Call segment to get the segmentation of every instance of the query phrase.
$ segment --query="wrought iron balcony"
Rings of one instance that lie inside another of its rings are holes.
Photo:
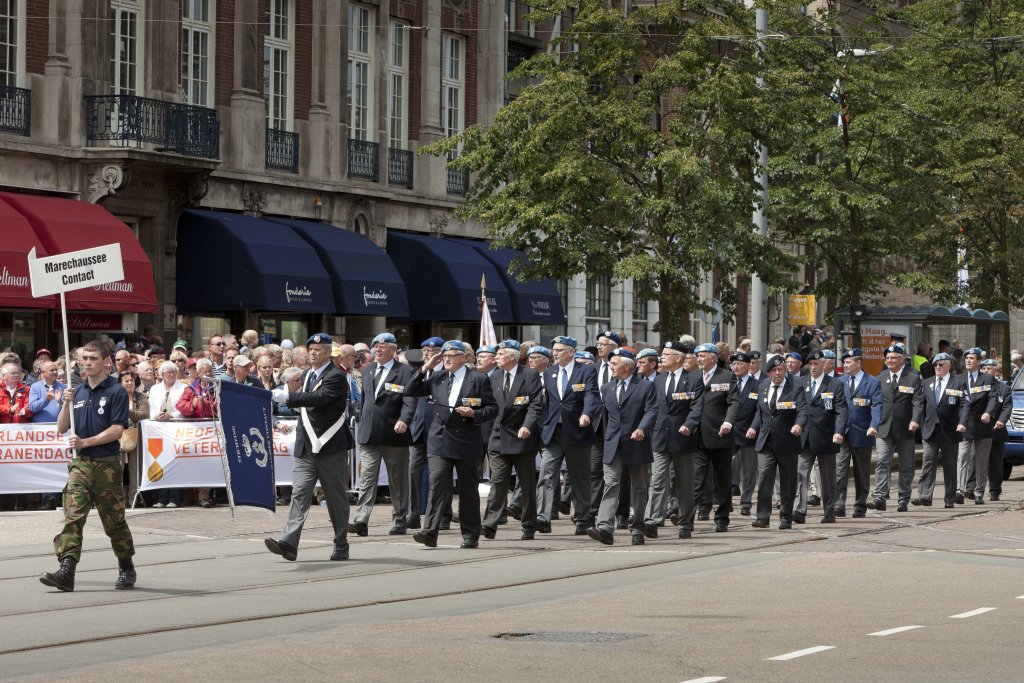
[[[141,147],[146,144],[155,146],[157,151],[172,152],[185,155],[215,159],[219,158],[219,120],[214,109],[181,103],[158,100],[131,95],[85,96],[87,123],[87,145],[92,146],[101,141],[127,147]]]
[[[463,196],[467,194],[469,186],[469,171],[465,169],[451,168],[450,166],[447,170],[447,194]]]
[[[266,131],[265,168],[272,170],[280,170],[298,174],[299,160],[299,133],[269,128]]]
[[[347,159],[348,177],[366,179],[376,182],[379,176],[379,143],[348,138]]]
[[[0,86],[0,132],[4,132],[27,136],[31,136],[31,90],[10,86]]]
[[[388,181],[389,185],[402,186],[412,190],[413,184],[413,171],[414,159],[413,152],[395,148],[389,148],[388,153]]]

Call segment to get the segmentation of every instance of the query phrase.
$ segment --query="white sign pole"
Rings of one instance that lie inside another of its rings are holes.
[[[73,400],[74,394],[71,369],[73,360],[70,353],[70,345],[67,322],[66,305],[66,301],[65,292],[61,291],[60,296],[63,334],[66,365],[67,386],[65,392],[72,391],[72,406],[69,410],[70,424],[70,435],[76,435],[74,412],[74,404]],[[77,459],[77,449],[72,449],[72,460]],[[66,402],[66,392],[64,398]]]

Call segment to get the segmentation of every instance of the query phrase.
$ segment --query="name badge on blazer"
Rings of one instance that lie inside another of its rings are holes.
[[[404,385],[395,384],[391,383],[386,383],[384,386],[385,391],[396,393],[404,393],[405,389]]]
[[[581,392],[585,391],[586,384],[580,383],[578,384],[573,384],[570,389],[574,392]]]
[[[474,397],[467,397],[462,399],[462,404],[463,406],[476,408],[481,406],[481,399]]]
[[[834,393],[832,392],[822,392],[821,391],[820,396],[824,399],[830,400],[834,398]]]
[[[791,401],[778,401],[776,404],[776,408],[779,410],[796,410],[796,403]]]
[[[869,398],[854,398],[853,403],[855,406],[862,407],[870,406],[871,402]]]
[[[980,386],[975,386],[970,389],[970,394],[976,394],[988,391],[991,388],[987,385]]]
[[[954,405],[958,402],[956,397],[952,395],[948,395],[948,404],[950,405]]]
[[[524,395],[522,396],[516,396],[513,402],[513,406],[518,406],[527,405],[529,402],[529,395]]]
[[[902,385],[899,385],[898,388],[899,393],[906,394],[914,394],[914,387]]]
[[[732,385],[728,383],[716,383],[710,385],[710,391],[715,392],[729,391]]]

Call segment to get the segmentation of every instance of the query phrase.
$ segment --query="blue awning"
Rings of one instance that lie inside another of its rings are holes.
[[[520,281],[513,275],[509,273],[509,266],[516,258],[525,258],[523,252],[507,248],[491,249],[488,242],[469,240],[457,240],[470,245],[496,266],[509,290],[513,307],[514,321],[521,324],[564,325],[566,320],[561,297],[552,279]]]
[[[480,317],[480,284],[482,275],[486,277],[488,301],[493,322],[514,322],[514,317],[509,292],[497,268],[474,248],[463,241],[389,231],[387,252],[405,281],[411,319],[442,321],[478,321]]]
[[[336,310],[330,277],[315,250],[290,227],[243,215],[216,211],[188,209],[183,211],[178,223],[177,242],[177,306],[179,311],[191,313],[240,310],[309,313],[332,313]]]
[[[314,248],[331,277],[337,315],[387,316],[408,319],[409,313],[405,284],[388,255],[365,235],[323,223],[275,218],[264,219],[292,228]]]

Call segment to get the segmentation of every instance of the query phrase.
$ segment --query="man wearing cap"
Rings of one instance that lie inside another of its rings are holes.
[[[657,351],[651,348],[645,348],[636,354],[636,367],[638,376],[652,382],[655,380],[658,375],[659,355]]]
[[[481,530],[479,485],[482,438],[479,425],[495,418],[497,411],[490,382],[485,375],[468,367],[466,347],[462,341],[449,340],[442,346],[440,356],[433,356],[410,380],[405,392],[411,396],[430,396],[434,415],[427,441],[429,484],[426,519],[422,530],[414,535],[414,540],[428,547],[436,547],[445,506],[452,498],[452,472],[457,473],[459,497],[459,516],[464,548],[476,548]],[[434,371],[443,360],[443,371],[439,369],[427,380],[426,373]]]
[[[967,428],[970,407],[964,377],[951,374],[953,359],[947,352],[934,355],[931,363],[936,375],[925,381],[923,386],[924,410],[921,431],[924,449],[923,461],[917,497],[910,502],[916,506],[931,506],[936,477],[937,459],[942,461],[945,508],[953,508],[956,498],[957,462],[959,445]]]
[[[604,487],[595,526],[586,530],[591,538],[607,545],[613,544],[616,511],[619,505],[620,488],[623,484],[623,472],[628,469],[630,476],[630,502],[635,513],[631,527],[632,545],[643,545],[645,536],[657,537],[657,526],[645,527],[643,514],[647,507],[651,465],[653,458],[651,434],[658,418],[658,402],[654,385],[635,373],[635,355],[628,350],[616,348],[610,352],[613,379],[601,388],[606,420],[603,444]]]
[[[760,384],[767,376],[762,371],[762,353],[757,350],[752,350],[747,354],[750,360],[749,376]]]
[[[780,529],[791,529],[796,488],[798,457],[801,446],[801,434],[807,423],[806,404],[803,387],[787,370],[787,366],[781,356],[772,356],[765,365],[769,378],[759,389],[758,410],[746,436],[755,440],[758,454],[758,496],[755,519],[751,525],[756,528],[767,528],[772,508],[772,497],[777,469],[780,483]]]
[[[739,411],[738,394],[732,390],[735,378],[731,371],[718,366],[718,348],[713,344],[705,343],[695,349],[704,389],[699,438],[699,448],[695,462],[695,487],[698,494],[704,489],[706,478],[714,476],[715,527],[717,532],[724,532],[728,530],[731,507],[731,460],[735,445],[731,427]]]
[[[886,510],[886,502],[890,489],[892,459],[895,451],[898,462],[898,513],[907,511],[911,496],[914,475],[915,435],[923,419],[924,400],[922,392],[920,375],[906,364],[905,347],[894,344],[885,350],[886,369],[878,376],[883,400],[882,414],[876,439],[876,465],[873,503],[868,506],[881,511]]]
[[[590,453],[590,514],[591,522],[596,517],[598,508],[603,496],[604,486],[604,450],[603,446],[604,426],[604,405],[601,401],[593,418],[593,428],[595,436]],[[614,372],[610,363],[611,352],[622,345],[621,338],[617,332],[610,330],[605,330],[598,333],[596,342],[598,379],[597,384],[599,389],[613,379]],[[618,528],[625,528],[628,517],[628,512],[618,515],[617,524]],[[628,490],[628,483],[624,484]]]
[[[489,379],[497,373],[496,355],[498,349],[497,345],[481,345],[476,352],[476,358],[475,369],[483,374]],[[489,421],[481,424],[482,444],[482,448],[481,452],[485,456],[488,450],[490,438],[494,425],[493,421]]]
[[[733,431],[736,449],[732,459],[732,481],[737,482],[740,489],[740,514],[748,517],[751,510],[758,469],[758,458],[754,440],[747,438],[747,431],[751,427],[758,407],[759,389],[762,383],[749,377],[750,359],[747,353],[737,352],[730,357],[732,369],[736,377],[734,389],[739,407],[733,425]]]
[[[415,398],[415,410],[410,427],[411,444],[409,448],[410,466],[410,508],[407,520],[407,529],[421,529],[421,515],[425,513],[428,495],[426,486],[427,476],[427,441],[434,413],[427,396]],[[407,358],[414,369],[418,370],[439,353],[445,341],[439,337],[431,337],[421,343],[418,359],[414,350],[407,353]],[[432,373],[428,371],[425,379],[429,381]],[[440,527],[445,528],[444,519]]]
[[[807,426],[802,435],[802,446],[798,461],[798,474],[797,493],[793,519],[796,523],[805,523],[813,465],[818,465],[821,474],[820,487],[823,512],[821,523],[835,523],[836,473],[836,457],[839,452],[847,428],[848,410],[842,381],[825,373],[829,365],[823,350],[817,350],[808,355],[809,374],[801,379],[800,386],[804,392],[808,415]]]
[[[521,490],[522,541],[534,539],[536,520],[536,479],[535,458],[539,448],[540,425],[543,413],[543,395],[540,375],[532,369],[518,365],[520,345],[516,340],[505,340],[498,345],[496,370],[490,380],[498,411],[490,435],[488,454],[491,487],[482,524],[482,531],[486,538],[493,539],[505,508],[512,470],[514,466]]]
[[[785,357],[785,363],[788,373],[793,380],[800,377],[803,364],[801,354],[797,352],[788,352]]]
[[[334,532],[332,560],[347,560],[350,554],[347,536],[349,512],[348,487],[348,451],[352,445],[346,421],[349,384],[345,376],[331,361],[332,339],[326,332],[311,335],[306,343],[311,367],[302,374],[300,392],[290,392],[284,387],[273,390],[272,399],[300,412],[294,448],[292,496],[287,520],[280,538],[267,538],[264,542],[270,551],[291,562],[296,559],[302,530],[312,499],[314,486],[319,479]]]
[[[988,464],[995,421],[1001,409],[994,389],[995,379],[979,370],[983,352],[979,347],[973,347],[964,352],[964,380],[970,406],[967,428],[958,450],[958,488],[955,502],[962,505],[965,497],[973,497],[975,504],[982,504],[984,491],[987,483]],[[973,490],[967,485],[972,478],[976,481]]]
[[[552,341],[552,353],[555,365],[543,373],[543,383],[546,399],[546,409],[541,437],[544,448],[538,485],[538,503],[537,530],[542,533],[550,532],[561,461],[565,459],[573,500],[572,519],[576,526],[576,535],[585,535],[591,521],[592,497],[591,480],[591,450],[595,437],[592,421],[600,412],[600,398],[595,367],[576,363],[574,357],[577,341],[570,336],[557,336]]]
[[[988,472],[990,499],[997,502],[1001,497],[1003,477],[1003,464],[1007,434],[1006,426],[1009,422],[1013,407],[1012,393],[1008,384],[998,379],[997,374],[999,370],[996,359],[988,358],[981,363],[981,370],[994,379],[993,392],[997,397],[999,408],[999,416],[995,418],[992,442],[990,450]]]
[[[870,477],[869,470],[872,448],[878,433],[878,426],[881,422],[883,401],[879,381],[863,371],[861,349],[853,348],[844,352],[842,358],[844,368],[843,389],[847,400],[848,412],[847,431],[844,436],[836,467],[836,492],[835,517],[845,517],[849,471],[852,465],[855,487],[855,502],[852,516],[856,518],[865,517]]]
[[[406,533],[409,509],[410,464],[409,451],[410,443],[409,430],[416,408],[416,399],[404,393],[414,373],[411,367],[396,361],[397,343],[393,333],[383,332],[374,337],[372,345],[375,362],[367,363],[362,370],[362,398],[356,430],[356,440],[360,454],[360,477],[358,501],[349,531],[361,536],[368,535],[368,524],[377,495],[381,461],[386,465],[389,490],[392,501],[392,526],[389,535],[402,535]]]
[[[653,454],[650,493],[645,518],[645,534],[656,538],[657,530],[664,520],[674,493],[679,511],[671,519],[678,528],[678,538],[690,538],[692,534],[695,508],[694,461],[698,445],[698,435],[704,386],[699,375],[685,371],[683,365],[685,354],[692,349],[676,341],[667,341],[664,346],[661,357],[663,371],[653,382],[658,409],[658,416],[651,439]]]

